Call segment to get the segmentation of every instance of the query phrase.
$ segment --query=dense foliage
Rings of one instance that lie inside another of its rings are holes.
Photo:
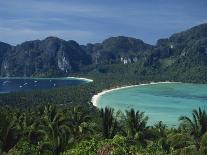
[[[90,108],[78,106],[68,107],[62,107],[49,104],[44,106],[36,106],[32,108],[21,109],[19,108],[12,108],[8,106],[1,107],[0,112],[0,150],[1,154],[16,155],[23,155],[32,154],[36,155],[40,154],[55,155],[61,154],[66,155],[85,155],[102,154],[106,155],[112,154],[116,155],[129,154],[133,155],[144,154],[176,154],[196,154],[205,155],[207,152],[207,114],[205,110],[199,109],[193,111],[193,120],[184,116],[180,117],[181,123],[178,128],[169,128],[161,122],[159,122],[153,126],[148,126],[147,123],[148,117],[142,112],[132,109],[123,113],[114,113],[113,109],[107,107],[104,109],[96,110],[92,113]]]
[[[72,41],[66,41],[51,37],[41,41],[27,42],[14,47],[0,42],[0,51],[1,75],[22,75],[45,76],[62,74],[66,75],[66,71],[73,72],[74,77],[75,75],[91,78],[94,82],[79,86],[37,91],[0,94],[0,154],[21,155],[34,154],[52,154],[75,155],[112,154],[116,155],[129,154],[135,155],[142,154],[180,154],[184,155],[195,154],[199,154],[203,155],[207,154],[207,112],[203,109],[193,110],[192,115],[192,119],[185,116],[180,116],[180,125],[176,128],[170,128],[165,125],[161,121],[153,126],[147,126],[148,117],[142,112],[132,109],[123,113],[115,113],[113,109],[107,108],[98,110],[90,102],[93,95],[105,89],[126,85],[160,81],[179,81],[184,82],[207,83],[207,24],[202,24],[187,31],[173,35],[169,38],[159,40],[156,46],[148,45],[137,39],[124,37],[116,37],[110,38],[99,44],[89,44],[85,46],[80,46],[76,43]],[[19,63],[26,57],[30,58],[23,64]],[[70,58],[69,55],[71,56],[70,64],[65,61]],[[63,70],[58,69],[58,61]],[[34,55],[36,61],[30,61]],[[53,59],[56,55],[59,60]],[[9,56],[8,60],[3,58]]]

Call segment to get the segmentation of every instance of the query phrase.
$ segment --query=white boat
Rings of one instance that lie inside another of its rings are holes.
[[[9,81],[4,81],[3,84],[9,83]]]

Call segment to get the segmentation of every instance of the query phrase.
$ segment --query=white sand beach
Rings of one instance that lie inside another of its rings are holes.
[[[172,82],[167,81],[163,82],[152,82],[144,84],[134,85],[125,86],[121,87],[114,88],[106,90],[104,90],[101,92],[93,96],[91,100],[92,104],[97,107],[98,105],[99,100],[101,96],[107,93],[118,90],[123,89],[134,87],[136,87],[146,85],[156,84],[165,83],[180,83],[178,82]]]
[[[74,79],[83,80],[89,82],[94,82],[92,81],[94,80],[85,78],[77,77],[66,77],[70,79]]]

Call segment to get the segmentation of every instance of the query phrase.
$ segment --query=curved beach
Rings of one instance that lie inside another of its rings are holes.
[[[73,79],[82,80],[88,82],[93,82],[93,80],[91,79],[78,77],[66,77],[69,79]]]
[[[107,93],[118,90],[123,89],[134,87],[137,87],[145,85],[150,85],[164,83],[180,83],[178,82],[172,82],[167,81],[163,82],[153,82],[142,84],[136,85],[132,85],[120,87],[110,89],[106,90],[104,90],[101,92],[93,96],[91,100],[92,104],[97,107],[98,105],[99,100],[101,96]]]

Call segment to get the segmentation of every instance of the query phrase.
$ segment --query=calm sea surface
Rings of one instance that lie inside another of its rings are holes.
[[[149,116],[149,124],[151,125],[161,120],[169,126],[177,126],[179,123],[178,118],[183,115],[191,117],[192,110],[199,107],[207,109],[207,85],[195,84],[171,83],[160,83],[162,84],[147,85],[117,90],[104,94],[100,99],[97,106],[102,107],[109,106],[115,109],[115,110],[119,110],[124,111],[131,108],[145,112],[145,114]]]

